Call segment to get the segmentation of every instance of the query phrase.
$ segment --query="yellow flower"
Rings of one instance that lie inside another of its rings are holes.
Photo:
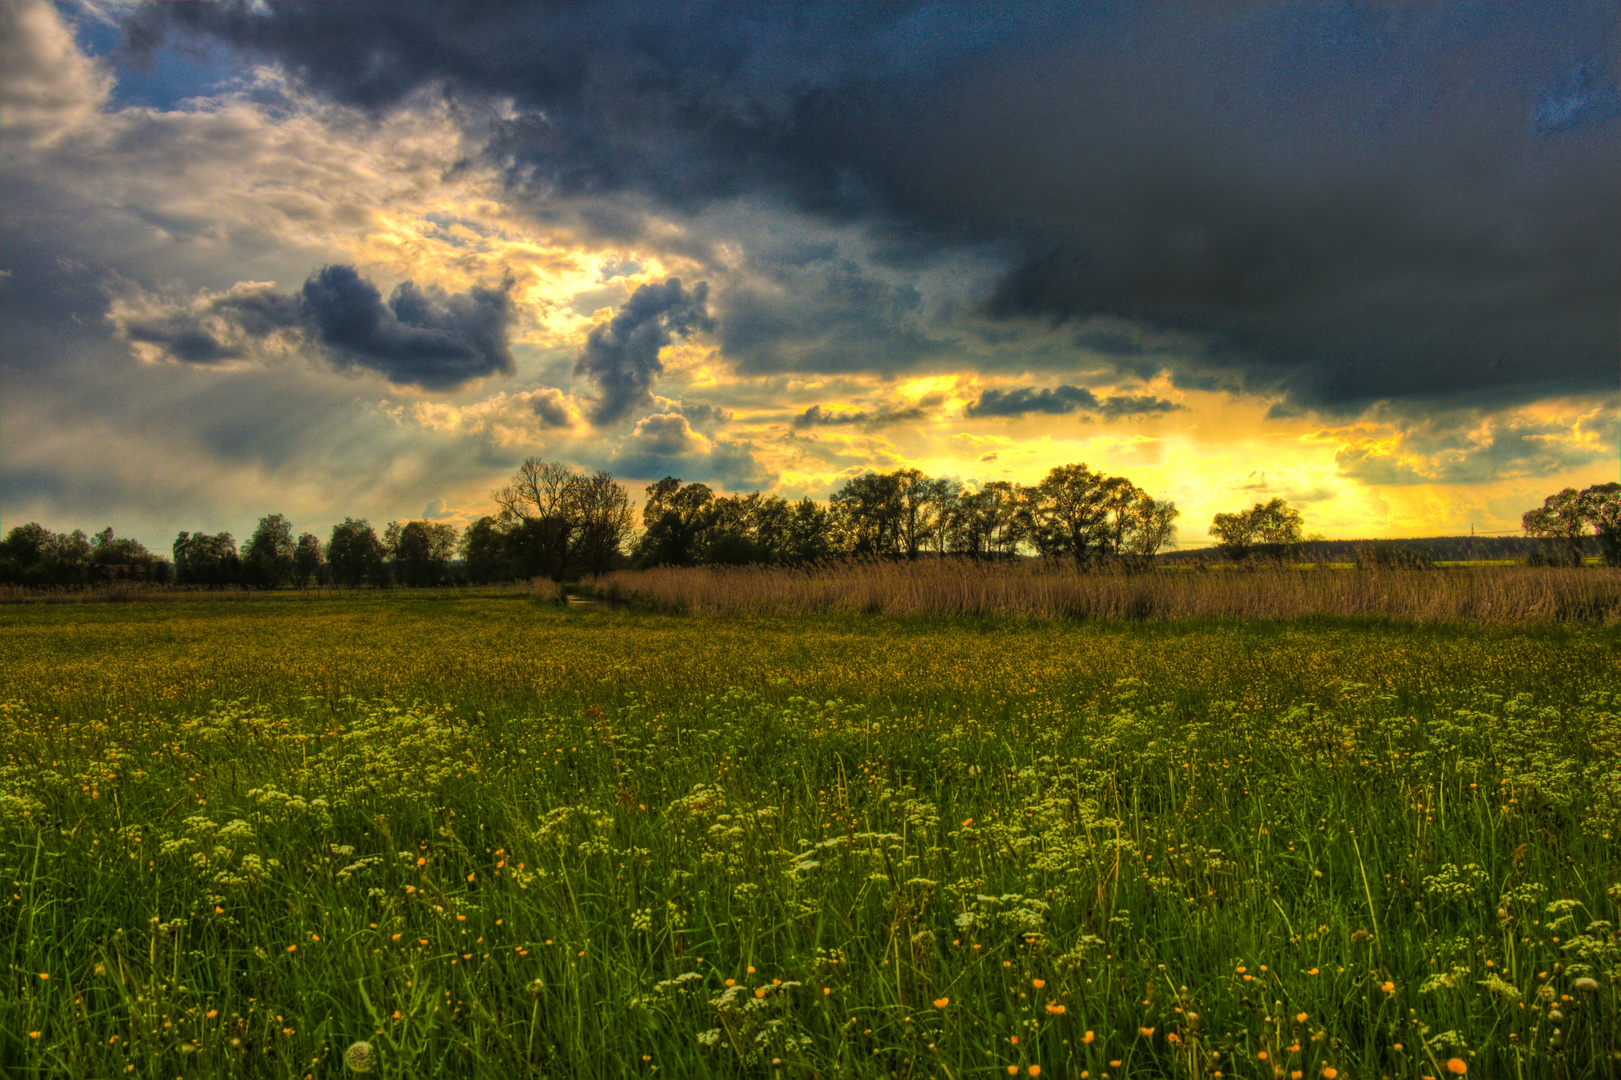
[[[949,997],[942,997],[933,1001],[934,1007],[938,1009],[945,1009],[950,1003]]]
[[[1067,1010],[1066,1006],[1055,1001],[1051,1001],[1046,1004],[1045,1009],[1049,1014],[1056,1015],[1063,1015]],[[1088,1041],[1090,1041],[1090,1031],[1088,1034]]]
[[[1382,984],[1381,989],[1388,994],[1394,994],[1396,990],[1396,984],[1392,981],[1387,980]]]
[[[1154,1027],[1141,1027],[1139,1030],[1141,1036],[1147,1038],[1152,1036],[1157,1028]]]
[[[1032,986],[1037,989],[1042,989],[1045,985],[1045,980],[1037,978],[1031,980]]]
[[[1093,1042],[1095,1038],[1095,1033],[1091,1030],[1087,1030],[1082,1039],[1083,1043],[1089,1044]]]
[[[1454,1075],[1459,1076],[1464,1075],[1467,1071],[1467,1064],[1460,1058],[1453,1057],[1446,1062],[1446,1067],[1448,1071]]]
[[[1297,1023],[1304,1024],[1308,1018],[1308,1014],[1305,1012],[1299,1012],[1295,1018]]]

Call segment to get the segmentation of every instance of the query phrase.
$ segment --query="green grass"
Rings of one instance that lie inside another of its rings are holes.
[[[9,953],[0,1004],[0,1066],[8,1075],[341,1076],[350,1044],[369,1042],[377,1076],[974,1076],[1205,1077],[1444,1077],[1453,1058],[1481,1077],[1611,1077],[1618,1071],[1621,777],[1617,632],[1602,629],[1488,630],[1355,622],[1099,625],[867,618],[717,620],[563,609],[519,598],[363,599],[5,607],[0,616],[0,872],[10,884],[0,923]]]

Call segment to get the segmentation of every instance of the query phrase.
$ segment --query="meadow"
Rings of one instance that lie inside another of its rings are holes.
[[[369,595],[311,601],[285,594],[247,600],[0,606],[0,932],[8,948],[0,1001],[0,1071],[13,1076],[599,1076],[1240,1078],[1609,1077],[1621,1074],[1621,846],[1621,632],[1592,621],[1519,626],[1340,618],[1096,621],[824,612],[712,616],[565,608],[537,597]]]

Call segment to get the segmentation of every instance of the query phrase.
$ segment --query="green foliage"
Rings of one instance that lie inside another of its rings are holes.
[[[1301,514],[1281,498],[1276,497],[1265,503],[1257,503],[1248,510],[1231,513],[1217,513],[1208,533],[1216,539],[1223,554],[1232,559],[1240,560],[1258,556],[1279,560],[1303,540],[1303,524]]]
[[[1601,555],[1606,565],[1621,565],[1621,483],[1611,482],[1582,489],[1567,488],[1546,498],[1543,506],[1526,512],[1521,520],[1526,533],[1543,541],[1542,545],[1533,551],[1528,560],[1532,565],[1581,565],[1589,535],[1597,539]]]

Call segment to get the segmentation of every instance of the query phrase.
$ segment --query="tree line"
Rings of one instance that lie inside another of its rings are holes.
[[[391,521],[380,535],[366,519],[344,518],[324,541],[308,531],[296,536],[286,515],[267,514],[241,548],[230,533],[180,532],[167,559],[108,528],[97,534],[51,532],[36,523],[14,527],[0,543],[0,582],[32,586],[77,586],[124,579],[211,587],[420,586],[547,577],[559,581],[622,567],[766,564],[805,565],[851,556],[912,559],[934,556],[1003,559],[1027,553],[1083,566],[1144,565],[1176,543],[1178,509],[1125,479],[1091,470],[1085,463],[1056,466],[1033,486],[998,480],[974,488],[910,468],[849,478],[825,503],[758,493],[720,495],[706,485],[668,477],[646,487],[639,516],[624,485],[604,471],[589,473],[531,457],[493,497],[497,511],[461,529],[428,520]],[[1523,517],[1526,534],[1543,540],[1536,561],[1572,565],[1595,540],[1606,564],[1621,565],[1621,483],[1560,491]],[[1246,510],[1216,514],[1209,530],[1222,554],[1236,561],[1285,558],[1302,544],[1302,516],[1284,500],[1275,498]]]

